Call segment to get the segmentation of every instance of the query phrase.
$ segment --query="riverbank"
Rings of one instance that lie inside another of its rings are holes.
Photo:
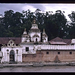
[[[75,66],[75,62],[71,63],[24,63],[12,64],[0,64],[0,68],[3,67],[24,67],[31,66],[35,67],[46,66]]]
[[[0,72],[24,72],[22,73],[26,72],[30,73],[28,72],[36,72],[34,73],[39,72],[49,72],[47,73],[52,72],[54,72],[52,73],[57,72],[71,72],[69,73],[73,72],[74,74],[75,70],[75,66],[50,66],[36,67],[31,66],[27,67],[6,67],[0,68]]]

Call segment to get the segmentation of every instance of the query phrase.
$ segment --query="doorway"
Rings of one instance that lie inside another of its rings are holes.
[[[11,64],[13,62],[15,62],[15,55],[14,50],[11,50],[10,53],[10,60]]]

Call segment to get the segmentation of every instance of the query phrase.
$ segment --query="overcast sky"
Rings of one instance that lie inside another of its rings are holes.
[[[13,12],[19,11],[17,12],[22,12],[22,10],[28,10],[29,9],[33,12],[38,8],[39,9],[43,12],[47,11],[51,11],[55,12],[57,10],[61,10],[66,12],[64,13],[68,21],[70,21],[69,16],[68,18],[68,14],[69,14],[73,11],[75,11],[75,4],[63,3],[0,3],[0,14],[4,14],[4,11],[11,10],[15,11]]]

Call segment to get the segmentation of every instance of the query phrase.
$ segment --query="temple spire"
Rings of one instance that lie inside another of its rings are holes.
[[[45,29],[43,29],[43,34],[45,34]]]
[[[25,27],[24,32],[23,34],[27,34],[26,29]]]

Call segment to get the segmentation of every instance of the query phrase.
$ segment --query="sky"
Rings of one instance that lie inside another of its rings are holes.
[[[24,9],[25,11],[29,9],[33,12],[37,9],[39,9],[43,12],[49,11],[53,11],[54,14],[56,10],[58,10],[65,11],[64,15],[65,15],[68,21],[70,21],[69,16],[68,18],[68,14],[71,14],[72,11],[75,11],[75,4],[73,3],[69,4],[71,3],[0,3],[0,14],[4,14],[4,11],[11,10],[13,10],[15,12],[19,11],[17,12],[22,12]]]

